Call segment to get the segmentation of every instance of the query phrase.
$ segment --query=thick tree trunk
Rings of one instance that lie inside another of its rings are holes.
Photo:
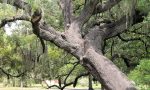
[[[134,88],[130,81],[128,81],[127,77],[115,66],[112,62],[102,55],[99,54],[92,49],[89,49],[85,55],[83,59],[83,66],[87,68],[85,69],[88,69],[93,76],[104,85],[107,90],[136,90],[135,86]]]

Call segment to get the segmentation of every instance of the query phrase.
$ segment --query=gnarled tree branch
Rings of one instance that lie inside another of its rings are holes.
[[[14,17],[10,19],[3,19],[0,24],[0,28],[1,28],[7,24],[7,23],[12,22],[19,20],[30,21],[30,18],[27,16],[23,16],[25,15],[21,16]]]
[[[27,71],[25,71],[17,75],[13,75],[7,72],[2,68],[0,66],[0,70],[6,75],[8,76],[6,77],[17,77],[17,78],[25,74]]]
[[[87,22],[92,15],[96,5],[98,4],[98,0],[88,0],[85,4],[83,10],[82,9],[81,13],[77,19],[79,23],[79,24],[81,28],[84,24],[85,23]]]
[[[89,71],[88,73],[83,73],[77,76],[74,80],[74,81],[67,83],[63,84],[65,85],[61,87],[57,85],[53,85],[48,87],[48,88],[57,87],[57,88],[62,90],[66,87],[72,85],[74,86],[72,87],[75,87],[78,81],[78,79],[84,76],[85,76],[89,75]]]
[[[96,7],[96,8],[93,13],[94,14],[95,14],[99,13],[104,12],[110,9],[121,1],[123,0],[108,0],[107,2],[103,3],[99,3]]]
[[[73,20],[73,13],[72,0],[60,0],[60,6],[63,12],[64,19],[64,23],[65,29],[66,31],[68,29],[70,25]]]

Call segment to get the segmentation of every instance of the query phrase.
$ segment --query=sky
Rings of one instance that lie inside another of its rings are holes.
[[[18,24],[19,24],[19,21],[15,21],[17,22],[10,23],[5,25],[4,30],[5,30],[7,35],[11,35],[14,29],[15,30],[16,29]]]

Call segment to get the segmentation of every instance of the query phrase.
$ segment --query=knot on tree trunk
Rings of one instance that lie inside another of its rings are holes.
[[[41,20],[42,16],[42,9],[40,8],[38,9],[36,9],[32,16],[31,21],[33,23],[37,23]]]

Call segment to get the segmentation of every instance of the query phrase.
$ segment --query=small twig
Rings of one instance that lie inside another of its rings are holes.
[[[65,85],[68,78],[76,67],[79,63],[76,63],[70,71],[66,77],[64,81],[64,83]]]
[[[111,57],[113,53],[114,41],[112,38],[111,50]]]

